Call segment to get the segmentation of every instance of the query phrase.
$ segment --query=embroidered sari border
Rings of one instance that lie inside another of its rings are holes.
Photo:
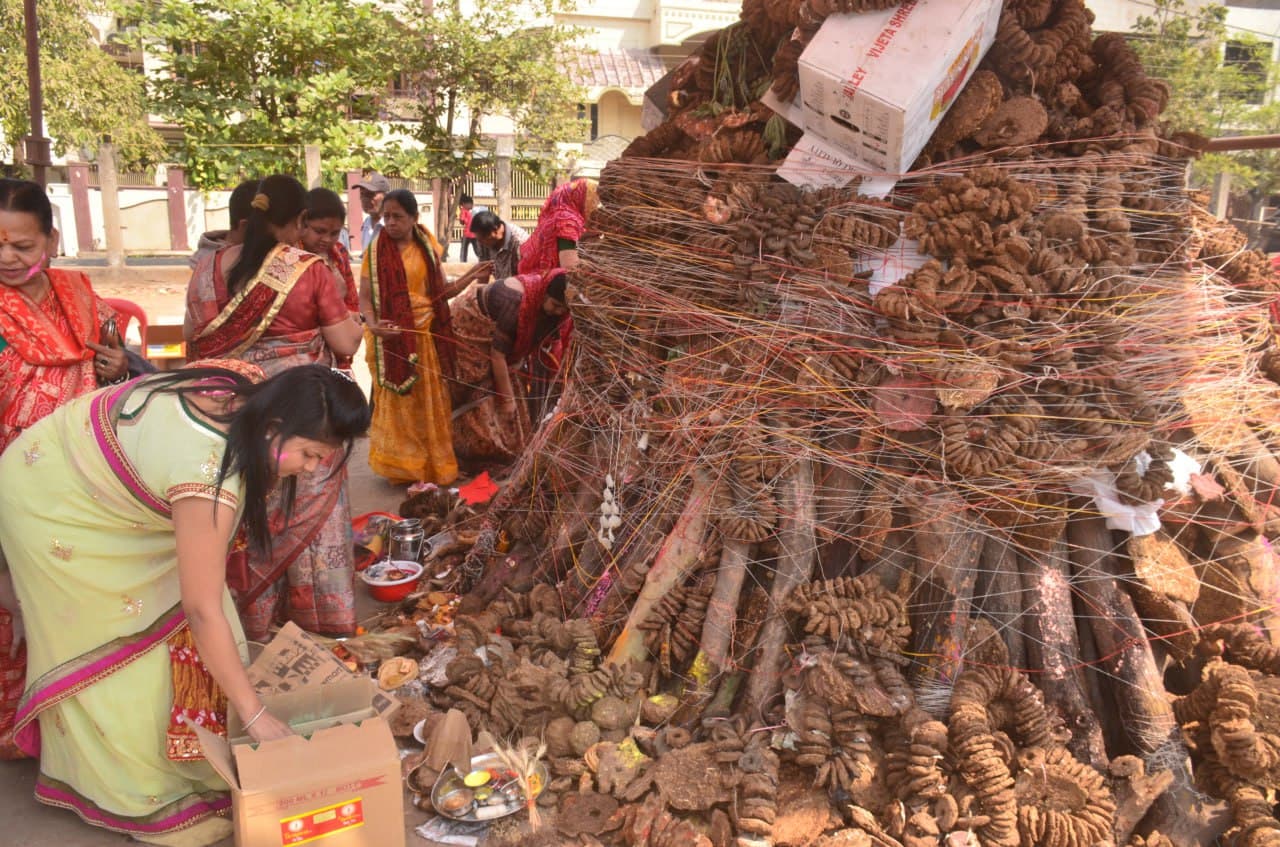
[[[147,508],[166,518],[171,516],[172,510],[169,504],[155,494],[146,486],[122,448],[115,432],[112,420],[112,409],[134,385],[131,381],[112,391],[100,392],[92,398],[90,420],[95,439],[106,461],[119,480],[134,497]]]
[[[182,483],[171,487],[165,492],[171,503],[183,499],[194,498],[205,499],[228,506],[234,509],[238,507],[239,500],[235,494],[224,488],[220,490],[217,486],[201,483]]]
[[[289,272],[287,276],[276,269],[282,253],[293,248],[283,243],[274,247],[264,260],[258,273],[242,290],[232,297],[219,313],[196,334],[196,346],[216,333],[235,316],[240,308],[259,286],[269,289],[275,293],[271,303],[261,318],[237,346],[229,351],[215,354],[222,357],[236,358],[255,344],[275,320],[296,283],[310,266],[321,259],[309,254],[288,267]]]
[[[29,686],[18,706],[14,724],[15,735],[24,751],[33,753],[31,741],[21,730],[43,711],[75,695],[124,667],[166,641],[172,635],[188,624],[180,606],[176,605],[142,631],[114,639],[50,670]]]
[[[127,817],[105,810],[64,783],[40,773],[35,788],[35,797],[41,803],[74,811],[86,822],[109,830],[126,834],[159,834],[186,829],[212,816],[224,814],[232,806],[229,794],[221,792],[192,793],[170,803],[147,816]]]

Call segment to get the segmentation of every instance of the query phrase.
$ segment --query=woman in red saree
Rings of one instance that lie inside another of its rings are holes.
[[[351,314],[359,315],[359,292],[354,277],[349,253],[340,240],[346,211],[339,196],[329,189],[315,188],[308,192],[298,246],[303,250],[319,257],[330,271],[342,299]],[[338,368],[350,373],[352,361],[351,356],[336,356]]]
[[[334,367],[338,356],[352,356],[358,348],[361,332],[338,290],[333,275],[318,257],[297,249],[307,191],[292,177],[280,175],[263,179],[254,198],[243,245],[224,248],[200,262],[189,285],[185,331],[193,359],[234,358],[257,365],[269,376],[298,365],[317,363]],[[284,526],[284,507],[275,493],[272,502],[273,542],[270,555],[238,543],[227,569],[247,635],[256,640],[265,638],[271,625],[289,619],[308,631],[338,636],[354,633],[354,569],[345,463],[327,461],[317,472],[299,477],[290,525]]]
[[[455,408],[460,413],[453,421],[454,452],[461,458],[513,460],[524,448],[531,430],[523,383],[515,368],[558,331],[568,312],[566,301],[566,271],[557,268],[542,274],[527,274],[468,287],[452,304],[454,334],[458,344]]]
[[[128,367],[118,337],[103,338],[103,325],[116,314],[94,294],[87,277],[81,273],[47,268],[48,258],[55,253],[58,240],[48,196],[38,184],[24,180],[0,179],[0,454],[19,437],[21,433],[70,400],[93,391],[102,383],[124,380]],[[0,759],[20,758],[24,755],[13,741],[13,726],[26,660],[25,645],[13,655],[0,655],[0,670],[9,682],[0,684]],[[9,612],[0,607],[0,643],[14,643],[15,635]],[[0,578],[6,573],[0,556]]]
[[[96,389],[100,383],[125,378],[128,366],[118,338],[103,338],[102,326],[116,315],[93,291],[87,278],[83,273],[46,268],[48,258],[56,252],[57,234],[53,227],[52,208],[46,193],[35,182],[0,178],[0,453],[24,430],[67,401]]]
[[[577,266],[579,260],[578,247],[586,231],[587,220],[599,205],[594,181],[579,178],[553,190],[544,203],[534,232],[521,248],[519,274],[542,274],[557,268],[569,270]],[[557,382],[562,360],[572,335],[573,322],[571,317],[561,324],[559,338],[544,347],[528,359],[524,367],[528,377],[531,414],[536,423],[554,403],[559,393]]]
[[[571,269],[578,263],[578,246],[586,230],[587,219],[598,205],[595,183],[587,179],[576,179],[553,190],[545,200],[534,232],[520,250],[519,274],[543,273],[557,267]]]

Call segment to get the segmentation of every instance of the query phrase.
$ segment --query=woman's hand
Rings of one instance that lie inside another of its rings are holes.
[[[86,342],[86,346],[95,352],[94,361],[94,369],[95,375],[100,383],[106,383],[120,380],[127,376],[128,363],[123,349],[118,348],[92,342]]]
[[[269,712],[265,712],[255,720],[248,730],[249,736],[256,742],[260,743],[290,736],[295,734],[288,724],[275,717]]]
[[[375,336],[381,338],[395,337],[400,335],[405,329],[388,320],[366,320],[365,325],[369,332]]]

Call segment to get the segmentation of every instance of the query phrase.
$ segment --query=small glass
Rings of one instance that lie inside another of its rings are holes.
[[[425,538],[425,533],[420,519],[413,518],[400,521],[393,526],[390,533],[390,558],[394,560],[418,562]]]

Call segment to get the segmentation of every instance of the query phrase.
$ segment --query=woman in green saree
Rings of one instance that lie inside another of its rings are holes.
[[[350,378],[318,364],[291,369],[258,383],[245,363],[227,364],[146,377],[75,399],[25,431],[0,458],[0,548],[8,568],[0,573],[0,603],[24,623],[28,647],[28,678],[14,726],[18,745],[41,760],[35,796],[42,802],[74,810],[87,821],[149,843],[190,847],[212,843],[230,834],[226,789],[200,755],[187,721],[225,732],[227,705],[246,718],[250,735],[261,742],[290,733],[287,725],[266,713],[244,670],[244,638],[225,584],[226,550],[233,531],[242,517],[251,543],[270,547],[266,494],[281,485],[287,509],[296,474],[310,473],[368,429],[370,409]]]

